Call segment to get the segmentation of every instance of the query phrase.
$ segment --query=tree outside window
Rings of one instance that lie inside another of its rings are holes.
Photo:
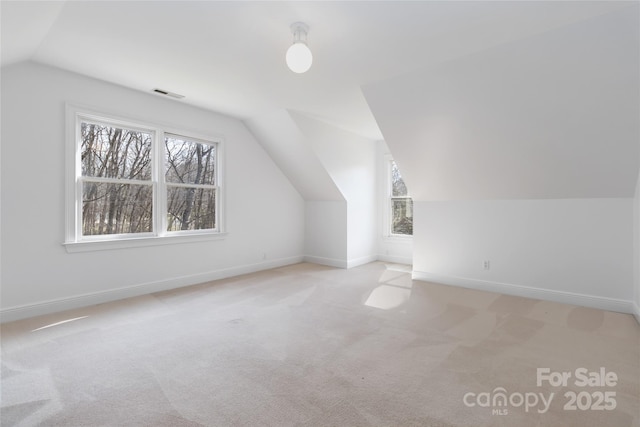
[[[91,240],[116,237],[162,236],[168,233],[206,231],[219,232],[218,208],[219,198],[218,143],[164,132],[161,128],[155,128],[103,118],[77,114],[76,195],[75,204],[77,208],[75,242],[87,236]]]
[[[413,203],[405,183],[395,162],[391,159],[390,166],[390,214],[391,218],[390,225],[390,235],[404,235],[411,236],[413,233]]]

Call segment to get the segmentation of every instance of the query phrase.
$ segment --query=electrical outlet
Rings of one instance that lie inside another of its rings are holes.
[[[490,270],[490,262],[489,260],[485,260],[483,263],[483,269],[486,270]]]

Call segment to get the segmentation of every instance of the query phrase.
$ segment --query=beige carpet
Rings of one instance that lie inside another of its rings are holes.
[[[348,270],[302,264],[186,288],[2,325],[2,426],[542,426],[640,426],[640,328],[631,315],[411,281],[408,268],[379,262]],[[582,369],[599,372],[604,367],[605,386],[582,385]],[[537,368],[549,368],[549,375],[537,386]],[[571,373],[566,384],[549,385],[563,372]]]

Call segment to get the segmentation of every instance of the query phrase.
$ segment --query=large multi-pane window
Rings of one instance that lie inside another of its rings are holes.
[[[390,219],[389,223],[390,231],[390,235],[398,235],[411,236],[413,233],[413,203],[405,183],[395,162],[390,159],[389,170],[389,199]]]
[[[73,192],[75,196],[70,201],[74,212],[66,243],[146,237],[159,237],[183,234],[210,234],[220,232],[220,192],[219,141],[166,131],[160,127],[139,124],[75,111]]]

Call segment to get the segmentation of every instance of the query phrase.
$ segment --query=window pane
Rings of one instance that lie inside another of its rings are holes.
[[[408,192],[405,184],[402,178],[395,162],[392,161],[392,168],[391,172],[392,184],[392,197],[398,197],[407,196]]]
[[[88,122],[81,122],[81,167],[83,176],[145,180],[151,180],[151,149],[152,137],[151,133],[136,131],[115,127],[101,125]]]
[[[82,221],[83,235],[98,235],[152,232],[153,228],[152,209],[152,186],[150,185],[83,182],[83,216]]]
[[[174,137],[165,137],[166,157],[166,171],[165,176],[166,182],[171,183],[204,184],[215,185],[215,155],[216,157],[215,145],[210,145],[198,143]]]
[[[211,229],[216,228],[216,214],[215,210],[216,190],[209,188],[168,187],[167,194],[167,205],[168,231]]]
[[[413,231],[413,222],[412,201],[409,197],[405,199],[392,200],[392,234],[412,235]]]

